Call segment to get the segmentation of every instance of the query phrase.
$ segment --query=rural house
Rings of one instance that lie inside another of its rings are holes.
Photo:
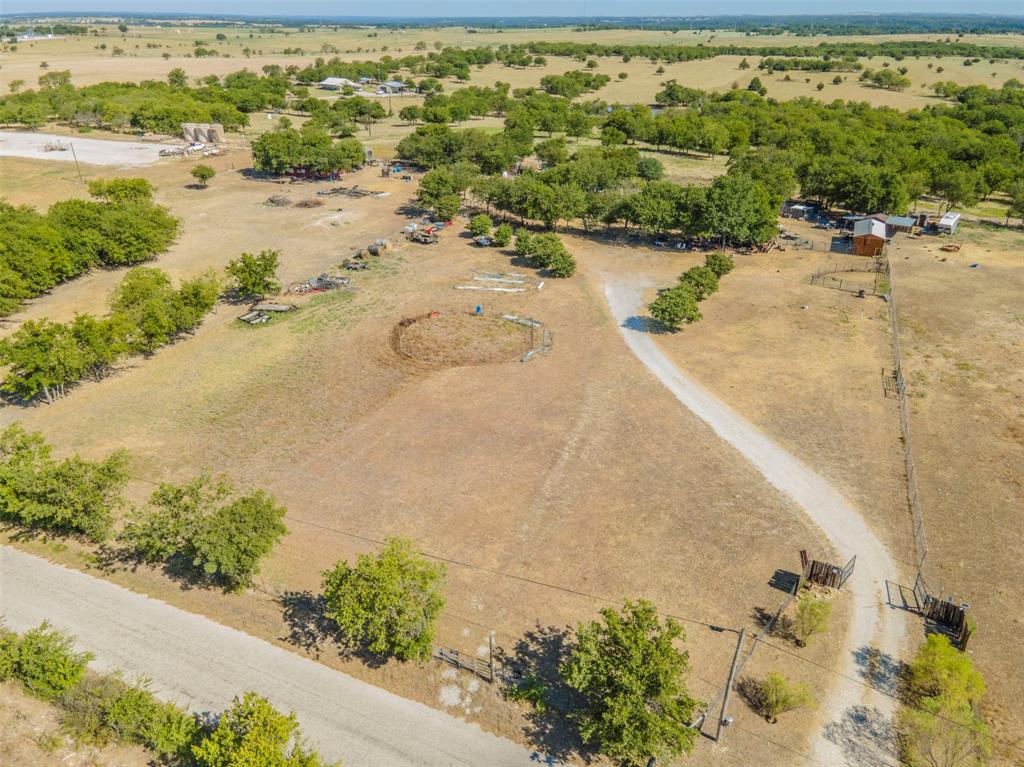
[[[360,89],[360,85],[346,78],[340,77],[328,77],[318,83],[319,87],[326,90],[341,90],[347,86],[357,90]]]
[[[880,254],[886,243],[886,224],[873,218],[866,218],[855,222],[853,230],[853,254],[874,257]]]

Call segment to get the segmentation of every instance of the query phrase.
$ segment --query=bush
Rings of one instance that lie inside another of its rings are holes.
[[[687,283],[682,283],[674,287],[660,291],[658,296],[648,307],[650,314],[661,323],[670,328],[677,329],[683,325],[695,322],[701,319],[701,313],[698,307],[698,299],[692,286]]]
[[[435,215],[441,220],[445,221],[449,221],[455,218],[458,214],[461,207],[461,199],[456,193],[449,193],[441,196],[433,206]]]
[[[548,687],[541,678],[533,674],[529,674],[521,679],[517,684],[509,687],[505,690],[505,696],[508,700],[528,702],[537,712],[542,713],[546,711],[548,706],[547,701]]]
[[[14,676],[16,667],[19,642],[17,634],[0,627],[0,682],[4,682],[10,679]]]
[[[65,711],[62,721],[63,728],[77,740],[103,745],[113,738],[118,741],[143,746],[163,757],[186,757],[201,729],[193,716],[171,704],[158,701],[146,684],[131,684],[114,675],[87,675],[84,680],[61,700]]]
[[[507,247],[512,241],[514,234],[513,228],[507,223],[502,223],[495,228],[493,235],[495,244],[501,247]]]
[[[52,627],[47,621],[39,626],[26,632],[18,643],[14,674],[28,693],[45,700],[55,701],[79,683],[92,656],[86,653],[76,653],[73,648],[73,641],[69,635]]]
[[[771,723],[775,723],[779,715],[788,711],[815,705],[816,702],[807,685],[800,683],[793,683],[777,672],[771,671],[764,680],[743,680],[739,686],[742,694],[755,709]]]
[[[719,289],[719,280],[715,272],[706,266],[696,266],[689,269],[681,275],[680,282],[690,285],[693,289],[698,301],[702,300]]]
[[[333,569],[324,573],[323,589],[326,606],[325,614],[348,641],[363,643],[372,653],[392,655],[402,660],[426,660],[431,654],[436,620],[446,602],[442,592],[446,570],[445,565],[428,561],[409,540],[391,537],[378,556],[360,555],[354,568],[345,562],[338,562]]]
[[[734,266],[734,262],[732,257],[726,253],[722,252],[712,252],[705,255],[705,266],[713,272],[716,276],[720,278],[733,270]]]
[[[204,188],[208,183],[216,174],[215,169],[210,166],[204,164],[200,164],[191,169],[191,174]]]
[[[201,742],[192,748],[192,754],[197,767],[323,767],[324,763],[317,753],[306,750],[302,744],[294,714],[284,715],[274,709],[268,701],[255,693],[249,692],[240,698],[236,697],[231,707],[222,714],[215,730]]]
[[[796,613],[792,624],[792,628],[796,642],[800,647],[805,646],[812,635],[827,630],[832,608],[831,602],[826,599],[817,597],[810,593],[803,593],[799,598]]]
[[[476,237],[490,235],[493,226],[493,223],[490,217],[484,214],[480,214],[472,218],[469,223],[469,231]]]

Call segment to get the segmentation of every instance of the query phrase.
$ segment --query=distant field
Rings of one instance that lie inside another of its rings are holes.
[[[193,77],[225,74],[245,67],[257,71],[267,64],[306,67],[318,57],[357,60],[375,59],[386,54],[398,57],[423,52],[414,50],[421,41],[429,52],[439,45],[465,47],[545,41],[648,44],[771,45],[815,45],[821,42],[916,40],[945,40],[945,35],[852,36],[848,37],[747,36],[730,32],[708,33],[620,30],[576,32],[564,27],[468,33],[464,27],[416,30],[329,30],[269,34],[229,27],[204,29],[180,27],[133,27],[123,36],[110,27],[106,35],[47,40],[18,44],[18,51],[0,53],[0,82],[5,92],[11,80],[24,80],[30,88],[44,71],[40,66],[45,61],[51,70],[69,69],[77,86],[110,80],[163,79],[172,68],[182,67]],[[833,73],[790,73],[792,82],[784,82],[784,72],[761,78],[771,97],[786,99],[808,96],[830,101],[838,98],[906,109],[934,103],[927,86],[942,79],[960,83],[998,85],[1011,78],[1024,79],[1024,61],[982,62],[966,67],[960,57],[907,59],[894,66],[907,66],[913,87],[902,93],[864,87],[856,81],[857,75],[844,73],[845,83],[832,85]],[[583,96],[625,103],[651,103],[664,80],[675,79],[685,85],[720,92],[737,85],[744,87],[757,72],[758,56],[747,57],[752,69],[738,70],[741,57],[722,56],[714,59],[662,65],[666,71],[658,75],[658,65],[637,57],[626,64],[614,57],[599,58],[597,71],[612,76],[612,82],[596,94]],[[488,85],[500,80],[517,87],[537,86],[543,75],[582,67],[581,61],[549,55],[546,67],[521,69],[495,64],[474,71],[471,84]],[[1024,35],[967,35],[960,41],[996,45],[1024,45]],[[221,57],[193,58],[194,41],[221,52]],[[878,68],[891,59],[877,57],[864,65]],[[303,49],[302,54],[284,55],[284,49]],[[461,85],[453,79],[445,85],[448,91]],[[124,56],[112,56],[115,46],[124,50]],[[225,34],[227,40],[217,41],[216,34]],[[816,88],[819,81],[826,84],[820,93]],[[626,80],[617,79],[620,72],[626,73]]]

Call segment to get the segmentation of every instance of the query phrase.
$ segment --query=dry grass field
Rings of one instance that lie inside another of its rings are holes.
[[[64,452],[97,456],[122,446],[132,451],[132,497],[142,501],[157,480],[184,480],[205,467],[241,485],[265,487],[289,507],[289,535],[263,570],[258,591],[241,597],[188,589],[152,570],[104,572],[108,577],[264,637],[322,654],[321,660],[514,737],[530,737],[533,725],[491,688],[469,691],[469,679],[451,679],[442,667],[370,666],[340,656],[300,618],[324,568],[374,547],[359,537],[410,536],[431,553],[465,563],[451,566],[440,643],[471,653],[485,646],[491,629],[505,654],[551,663],[551,636],[527,637],[539,627],[558,632],[593,615],[606,602],[520,581],[522,577],[613,600],[644,595],[673,615],[732,626],[756,624],[756,609],[774,610],[785,595],[769,584],[777,570],[792,571],[801,546],[825,553],[828,546],[797,510],[690,414],[626,351],[587,265],[572,281],[550,281],[539,291],[482,299],[487,316],[511,311],[540,318],[555,338],[548,358],[457,367],[418,363],[396,356],[388,341],[397,321],[409,315],[469,312],[484,294],[455,291],[477,270],[508,271],[510,255],[476,248],[458,231],[448,231],[436,247],[406,245],[354,278],[355,291],[300,300],[300,311],[268,326],[248,328],[234,321],[241,309],[223,304],[194,337],[131,363],[107,381],[84,385],[52,407],[3,408],[0,419],[43,431]],[[158,198],[183,219],[183,236],[157,263],[177,279],[225,262],[242,251],[280,247],[284,283],[336,266],[353,248],[400,230],[413,184],[381,179],[372,168],[345,180],[390,196],[331,199],[324,208],[269,208],[262,203],[273,193],[301,199],[330,184],[281,185],[248,180],[229,166],[246,167],[245,157],[235,152],[215,161],[222,172],[206,190],[187,189],[189,162],[169,161],[131,171],[155,182]],[[0,163],[11,202],[41,205],[83,192],[71,165],[4,158]],[[121,272],[96,272],[34,301],[7,326],[30,317],[70,318],[77,311],[100,312]],[[733,640],[687,623],[696,695],[713,698],[728,666]],[[723,764],[743,764],[764,751],[757,716],[743,710],[751,735],[736,734]],[[94,557],[72,545],[35,541],[23,545],[52,557],[95,569]],[[764,725],[772,739],[799,750],[815,714],[806,711],[784,733]],[[531,736],[540,748],[560,752],[565,746],[559,734]],[[782,656],[772,665],[802,676],[815,669]],[[829,663],[828,641],[806,650],[808,658]],[[767,655],[757,654],[748,669],[754,673]],[[833,631],[843,630],[841,600]],[[452,685],[465,687],[454,707]]]
[[[801,547],[826,560],[833,552],[803,514],[678,402],[626,348],[605,303],[602,286],[608,274],[640,274],[666,286],[700,257],[568,232],[564,238],[581,263],[578,276],[517,295],[454,290],[480,272],[529,271],[508,252],[473,247],[462,219],[433,246],[403,245],[353,276],[353,290],[294,299],[300,310],[259,328],[235,321],[244,308],[222,303],[193,337],[126,364],[107,381],[83,384],[53,406],[0,407],[0,425],[17,421],[48,436],[60,452],[98,457],[120,447],[131,451],[131,501],[142,503],[158,481],[184,481],[206,468],[244,487],[264,487],[288,507],[289,534],[264,567],[258,588],[241,596],[191,589],[155,570],[106,569],[93,553],[74,544],[35,538],[20,545],[300,651],[339,669],[570,759],[575,746],[558,726],[549,732],[498,691],[442,666],[372,665],[340,653],[307,614],[324,568],[370,550],[386,535],[408,535],[431,554],[452,560],[439,644],[472,653],[484,651],[491,630],[504,658],[551,668],[566,629],[625,597],[650,597],[662,611],[686,618],[694,695],[711,699],[725,681],[733,636],[710,632],[701,622],[749,628],[783,600],[776,572],[794,572]],[[898,240],[893,252],[930,555],[944,591],[970,602],[979,627],[970,647],[989,683],[991,716],[1007,763],[1024,730],[1016,704],[1024,690],[1017,656],[1024,595],[1019,587],[1024,468],[1024,235],[965,228],[960,254],[938,253],[935,239]],[[892,574],[909,585],[913,547],[905,503],[896,400],[885,398],[881,371],[892,366],[886,303],[808,284],[809,273],[836,260],[817,231],[787,221],[816,248],[740,257],[719,293],[702,304],[704,321],[658,341],[679,367],[827,479],[855,505],[906,571]],[[256,114],[246,134],[234,137],[208,189],[192,189],[191,160],[173,159],[129,171],[82,165],[83,177],[143,176],[157,187],[156,199],[183,220],[179,241],[154,263],[180,281],[243,253],[279,248],[283,284],[336,268],[353,250],[381,237],[397,240],[403,225],[419,217],[411,198],[416,184],[381,178],[373,167],[344,178],[384,196],[322,198],[322,207],[268,207],[266,198],[282,193],[296,204],[335,184],[258,182],[240,173],[251,165],[245,139],[275,126],[280,116]],[[540,39],[768,45],[778,39],[721,34],[539,29],[471,34],[460,28],[378,33],[349,30],[283,35],[214,29],[133,27],[126,36],[40,41],[0,54],[2,90],[15,78],[34,83],[44,69],[70,69],[74,83],[161,78],[178,65],[196,77],[273,63],[307,65],[329,44],[346,59],[412,52],[417,40],[465,46]],[[923,61],[906,60],[914,86],[903,95],[831,80],[831,74],[762,77],[770,96],[856,99],[905,109],[934,103],[925,86],[938,79],[996,84],[1024,74],[1020,62],[973,65],[946,59],[940,76]],[[801,710],[773,728],[736,700],[727,749],[701,742],[695,765],[803,764],[818,713]],[[758,70],[738,70],[739,57],[670,65],[659,75],[650,61],[597,59],[613,82],[590,98],[649,103],[666,78],[715,91],[746,83]],[[15,204],[44,205],[86,193],[73,164],[2,157],[0,196]],[[97,271],[55,289],[0,323],[2,337],[27,319],[67,320],[79,312],[101,313],[123,270]],[[798,653],[811,664],[761,646],[744,671],[754,676],[776,668],[827,695],[838,636],[855,617],[839,593],[831,633]],[[541,319],[555,340],[550,355],[519,363],[522,338],[497,323],[508,312]],[[544,70],[489,66],[473,73],[472,84],[536,85],[543,74],[579,68],[579,62],[553,56]],[[671,180],[704,183],[725,170],[725,161],[659,154]],[[416,360],[395,353],[393,337],[400,319],[440,311],[446,322],[415,328],[425,354]],[[391,118],[358,136],[384,158],[411,129]],[[186,58],[198,38],[232,57]],[[988,36],[972,41],[1019,45],[1020,38]],[[467,124],[497,129],[501,121],[490,117]],[[787,38],[792,44],[815,44],[819,38]],[[485,320],[468,315],[480,302]]]

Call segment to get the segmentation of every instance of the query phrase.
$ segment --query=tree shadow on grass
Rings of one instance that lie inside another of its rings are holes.
[[[500,670],[499,675],[507,697],[511,697],[530,683],[541,691],[533,701],[524,701],[523,705],[529,706],[526,716],[528,722],[524,734],[531,745],[538,750],[530,758],[541,763],[560,763],[578,759],[590,764],[597,756],[581,740],[577,729],[567,715],[581,704],[577,695],[562,679],[559,669],[568,656],[570,635],[566,628],[538,625],[535,629],[523,634],[510,653],[498,648],[496,655]]]
[[[362,643],[346,641],[338,635],[336,626],[325,614],[326,603],[323,596],[309,591],[289,591],[277,596],[275,600],[282,610],[282,616],[288,628],[288,633],[280,639],[318,659],[329,644],[334,646],[342,659],[356,659],[370,668],[381,668],[392,659],[388,656],[371,652]]]

